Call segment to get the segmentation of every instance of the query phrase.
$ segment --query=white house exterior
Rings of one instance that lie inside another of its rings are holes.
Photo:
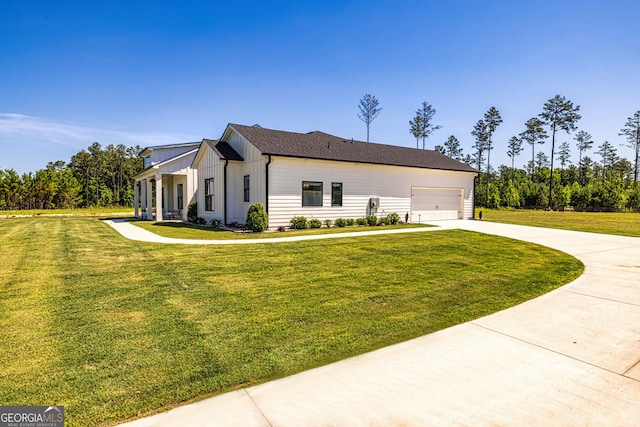
[[[136,217],[161,221],[165,219],[187,219],[187,208],[195,195],[197,183],[196,171],[191,166],[200,145],[199,142],[148,147],[142,150],[140,155],[144,160],[144,170],[134,177],[135,182],[134,201],[134,213]]]
[[[421,222],[438,219],[473,219],[474,180],[478,172],[469,166],[433,151],[362,142],[338,137],[317,131],[304,134],[266,129],[260,127],[229,124],[220,140],[203,140],[194,159],[193,166],[198,175],[197,193],[198,215],[208,220],[217,219],[224,223],[244,223],[249,206],[257,202],[263,203],[268,213],[270,228],[288,224],[292,217],[301,215],[311,219],[359,218],[370,214],[381,216],[396,212],[403,220],[407,214],[410,222]]]

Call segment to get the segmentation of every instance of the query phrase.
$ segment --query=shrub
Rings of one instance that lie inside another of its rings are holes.
[[[248,228],[254,232],[261,232],[267,229],[268,223],[268,216],[266,212],[262,203],[256,203],[251,205],[248,211],[246,219],[246,224]]]
[[[356,224],[355,219],[351,218],[347,218],[346,221],[346,225],[349,226],[354,226]]]
[[[312,228],[321,228],[322,226],[322,222],[318,219],[314,219],[316,218],[309,220],[309,227]]]
[[[367,224],[367,220],[364,218],[357,218],[356,221],[357,225],[362,226],[368,225]]]
[[[394,225],[399,223],[400,219],[399,215],[396,213],[392,213],[388,215],[387,216],[387,223],[391,225]]]
[[[303,216],[295,216],[297,217],[293,217],[290,221],[290,228],[295,229],[305,229],[309,228],[309,221]]]
[[[284,232],[286,231],[286,227],[284,226],[279,226],[277,229],[278,232]]]
[[[197,223],[198,214],[197,213],[197,202],[193,202],[189,204],[187,214],[187,218],[188,222],[193,223]]]
[[[386,217],[380,217],[378,220],[377,225],[380,226],[388,225],[389,224],[388,219],[388,217],[384,216]]]
[[[221,224],[221,221],[218,219],[212,219],[210,223],[211,226],[215,228],[219,228]]]
[[[206,220],[204,218],[200,217],[196,217],[195,222],[196,224],[201,225],[206,225]]]
[[[338,227],[345,227],[346,225],[346,220],[343,218],[337,218],[334,223],[335,226]]]
[[[332,220],[331,219],[327,219],[324,221],[324,225],[328,228],[331,228],[332,224]]]
[[[377,225],[378,221],[377,217],[374,215],[370,215],[366,217],[366,221],[369,226],[373,226]]]

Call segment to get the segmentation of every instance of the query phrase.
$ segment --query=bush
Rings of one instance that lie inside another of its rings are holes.
[[[318,219],[314,219],[316,218],[309,220],[309,227],[312,228],[321,228],[322,226],[322,222]]]
[[[188,222],[193,223],[197,223],[198,214],[197,209],[197,202],[193,202],[189,204],[187,214],[187,218]]]
[[[331,219],[327,219],[324,221],[324,225],[328,228],[331,228],[332,224],[332,220]]]
[[[210,223],[211,226],[215,228],[219,228],[221,224],[221,221],[218,219],[212,219]]]
[[[377,217],[374,215],[370,215],[366,217],[366,221],[369,226],[373,226],[377,225],[378,221]]]
[[[388,217],[385,216],[378,219],[377,225],[380,226],[388,225]]]
[[[248,211],[246,219],[246,225],[251,231],[256,232],[261,232],[265,230],[268,226],[268,216],[266,212],[262,203],[256,203],[251,205]]]
[[[356,221],[357,225],[362,226],[368,225],[367,224],[367,220],[364,218],[357,218]]]
[[[351,218],[348,218],[344,221],[346,221],[346,225],[349,226],[354,226],[356,224],[355,219]]]
[[[206,221],[207,222],[204,218],[200,217],[196,217],[195,221],[195,224],[202,225],[206,225]]]
[[[303,216],[295,216],[297,217],[293,217],[290,221],[290,228],[293,229],[308,229],[309,227],[309,221]]]
[[[400,219],[399,215],[396,213],[392,213],[388,215],[387,216],[387,223],[391,225],[395,225],[399,223]]]
[[[334,223],[335,226],[338,227],[345,227],[346,225],[346,220],[343,218],[337,218]]]
[[[284,226],[279,226],[277,229],[278,232],[284,232],[286,231],[286,227]]]

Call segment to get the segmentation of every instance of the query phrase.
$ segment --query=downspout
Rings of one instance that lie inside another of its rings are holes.
[[[268,215],[269,211],[269,166],[272,160],[270,153],[268,156],[268,161],[265,166],[265,174],[266,172],[265,181],[265,185],[266,189],[265,194],[266,195],[265,202],[265,210]]]
[[[224,188],[223,201],[223,207],[224,211],[223,214],[224,216],[223,221],[224,219],[223,225],[226,226],[227,222],[227,173],[228,159],[225,159],[223,178],[224,183],[223,184]]]
[[[472,208],[472,219],[475,220],[475,216],[476,200],[476,186],[479,175],[480,174],[476,174],[476,175],[474,178],[473,196],[472,203],[473,201]]]

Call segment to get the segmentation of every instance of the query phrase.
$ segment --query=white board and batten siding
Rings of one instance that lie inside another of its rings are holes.
[[[198,180],[196,198],[198,209],[198,215],[208,221],[215,219],[222,219],[224,214],[223,208],[224,198],[224,163],[208,146],[204,146],[202,149],[206,151],[205,152],[196,166]],[[214,202],[212,211],[205,211],[205,180],[214,178]]]
[[[266,204],[264,175],[266,159],[255,147],[238,134],[232,133],[227,143],[243,157],[244,162],[229,161],[227,167],[226,185],[227,199],[227,223],[235,222],[244,223],[250,204],[258,202]],[[199,215],[208,221],[212,219],[224,220],[224,172],[225,160],[221,160],[209,147],[203,147],[206,151],[196,166],[198,170],[198,185],[197,198]],[[205,179],[214,178],[214,202],[213,211],[205,211],[204,190]],[[250,196],[250,202],[244,202],[244,178],[248,174],[250,182],[249,190]]]
[[[309,219],[357,218],[366,216],[368,203],[371,198],[379,198],[378,217],[396,212],[403,221],[406,214],[410,215],[410,221],[417,222],[419,217],[412,212],[413,193],[414,189],[442,189],[450,198],[454,191],[459,195],[455,211],[456,218],[471,218],[473,206],[473,183],[475,174],[458,172],[416,168],[281,157],[273,157],[269,169],[269,227],[288,225],[292,217],[302,215]],[[302,206],[302,181],[323,182],[323,206]],[[342,183],[343,195],[343,206],[331,206],[332,183]],[[438,214],[432,212],[433,219],[425,213],[421,220],[437,219]],[[425,212],[438,211],[433,203],[434,209],[425,209]],[[452,208],[452,202],[442,207]],[[425,203],[420,208],[428,207]],[[454,215],[449,211],[448,216]]]

